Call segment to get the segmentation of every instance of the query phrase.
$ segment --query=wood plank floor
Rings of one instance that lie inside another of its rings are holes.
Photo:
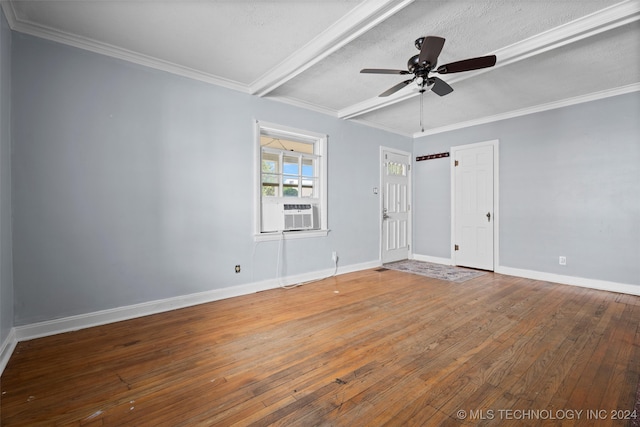
[[[289,290],[278,289],[108,325],[19,343],[1,378],[1,425],[147,426],[276,425],[288,426],[481,425],[629,425],[629,421],[613,419],[633,411],[640,372],[640,297],[548,283],[490,273],[463,283],[447,282],[401,272],[368,270],[331,278]]]

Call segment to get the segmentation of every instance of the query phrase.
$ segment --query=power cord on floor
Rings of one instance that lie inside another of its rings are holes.
[[[277,265],[277,275],[276,279],[280,285],[281,288],[286,289],[293,289],[297,287],[327,279],[333,277],[337,276],[338,262],[338,257],[337,255],[333,257],[334,265],[334,271],[331,275],[321,278],[295,284],[289,285],[285,285],[282,283],[281,268],[281,258],[284,256],[283,251],[284,231],[281,231],[281,233],[278,250]],[[340,293],[336,286],[334,293]]]
[[[295,284],[291,285],[281,285],[282,288],[287,289],[292,289],[301,286],[317,282],[328,279],[337,275],[338,262],[338,258],[336,257],[334,261],[334,271],[331,275],[321,278]],[[334,292],[335,294],[339,293],[339,291],[336,285]]]

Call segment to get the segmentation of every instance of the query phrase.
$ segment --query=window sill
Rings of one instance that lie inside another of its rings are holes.
[[[283,239],[287,240],[292,239],[310,238],[321,237],[326,237],[329,231],[330,230],[310,230],[300,231],[270,232],[262,233],[254,235],[254,241],[258,242],[265,241],[273,241]]]

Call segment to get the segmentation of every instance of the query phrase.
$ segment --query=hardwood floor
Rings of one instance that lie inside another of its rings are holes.
[[[289,290],[278,289],[84,330],[19,343],[1,378],[1,426],[28,425],[121,426],[299,425],[372,426],[395,425],[628,425],[629,421],[612,419],[633,409],[640,372],[640,297],[554,284],[490,273],[463,283],[446,282],[401,272],[369,270],[340,276]]]

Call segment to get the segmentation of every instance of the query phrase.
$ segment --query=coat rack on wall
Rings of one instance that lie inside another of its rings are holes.
[[[440,158],[447,157],[451,156],[449,152],[442,152],[444,153],[431,154],[422,156],[418,156],[416,157],[416,161],[430,160]]]

